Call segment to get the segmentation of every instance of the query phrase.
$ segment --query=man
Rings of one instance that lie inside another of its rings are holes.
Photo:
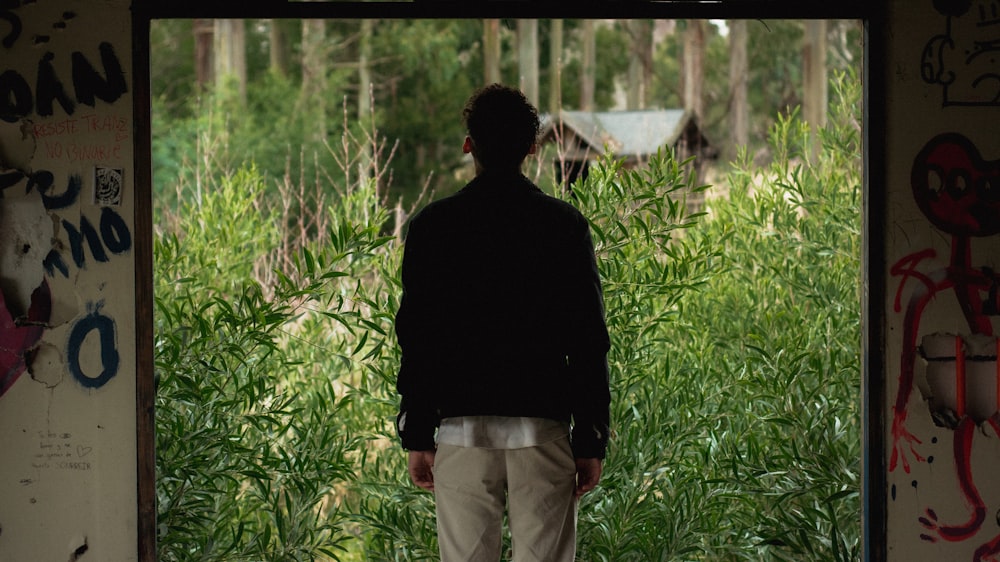
[[[574,207],[544,193],[520,172],[524,159],[535,150],[539,126],[537,110],[515,89],[493,84],[475,92],[462,111],[468,133],[462,149],[473,156],[477,176],[457,194],[429,204],[412,219],[406,239],[402,270],[403,294],[395,325],[402,356],[397,386],[402,399],[396,426],[404,448],[409,451],[409,472],[414,484],[434,492],[442,562],[499,561],[503,515],[506,503],[515,561],[572,561],[576,553],[576,500],[597,485],[607,444],[610,400],[606,355],[610,346],[604,318],[603,299],[588,222]]]

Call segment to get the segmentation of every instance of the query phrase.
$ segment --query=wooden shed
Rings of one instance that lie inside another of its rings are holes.
[[[633,167],[644,162],[659,150],[669,146],[679,159],[696,156],[692,164],[700,182],[705,162],[717,158],[719,152],[704,135],[693,112],[681,109],[660,109],[655,110],[601,111],[561,111],[555,115],[549,114],[542,116],[540,144],[555,143],[559,149],[554,163],[558,180],[568,185],[580,177],[586,178],[590,162],[598,159],[608,153],[623,159],[626,167]]]

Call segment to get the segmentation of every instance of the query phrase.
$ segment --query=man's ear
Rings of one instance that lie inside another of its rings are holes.
[[[537,149],[537,143],[532,143],[529,148],[528,153],[529,154],[535,154]]]
[[[466,135],[463,145],[463,153],[468,154],[472,153],[472,141],[470,137]]]

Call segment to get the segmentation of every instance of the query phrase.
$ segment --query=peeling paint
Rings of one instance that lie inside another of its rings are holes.
[[[66,368],[63,359],[63,353],[55,346],[46,342],[42,342],[35,350],[34,355],[28,363],[27,368],[32,379],[44,385],[49,388],[53,388],[62,382],[64,373]]]
[[[29,309],[24,317],[14,317],[7,306],[4,292],[0,290],[0,397],[7,391],[27,368],[33,357],[38,343],[44,331],[46,322],[51,312],[51,297],[48,285],[45,281],[33,292]]]
[[[135,558],[136,517],[128,514],[136,501],[136,443],[133,416],[136,395],[133,286],[135,277],[134,234],[134,136],[132,82],[131,0],[108,0],[90,4],[69,0],[0,2],[0,48],[5,96],[0,104],[0,445],[0,517],[4,524],[0,559],[57,561],[128,560]],[[94,516],[103,522],[94,529]]]
[[[0,138],[4,139],[4,143],[0,143],[0,168],[27,170],[31,169],[32,160],[37,148],[37,142],[33,133],[33,124],[28,118],[12,123],[0,119]]]
[[[15,317],[24,315],[30,305],[31,294],[43,282],[45,275],[44,260],[53,248],[54,231],[51,216],[45,208],[40,194],[35,190],[22,194],[19,185],[4,190],[0,203],[0,275],[0,288],[5,294],[7,307]]]

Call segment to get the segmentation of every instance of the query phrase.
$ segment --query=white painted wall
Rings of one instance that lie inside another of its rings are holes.
[[[930,0],[890,0],[890,59],[887,65],[887,179],[872,189],[887,189],[885,288],[886,300],[886,458],[889,469],[887,552],[890,560],[964,561],[993,560],[1000,550],[1000,480],[995,475],[1000,462],[1000,418],[994,417],[998,409],[996,343],[1000,328],[996,290],[1000,282],[1000,53],[995,49],[1000,39],[1000,4],[994,0],[972,0],[964,11],[961,2],[934,2]],[[960,407],[956,380],[965,365],[966,408]],[[948,4],[952,14],[940,13],[934,4]]]
[[[0,11],[0,278],[4,306],[0,306],[0,561],[76,560],[128,561],[136,559],[135,302],[133,243],[133,126],[131,16],[127,0],[80,1],[44,0]]]

